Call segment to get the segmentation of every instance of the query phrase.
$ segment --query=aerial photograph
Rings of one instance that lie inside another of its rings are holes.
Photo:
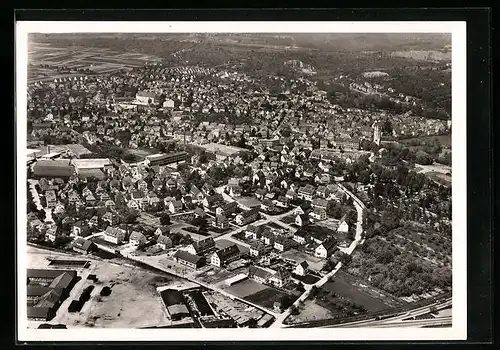
[[[138,329],[175,328],[452,328],[451,33],[32,33],[28,34],[26,142],[26,166],[26,223],[27,254],[26,281],[27,329],[123,328]]]

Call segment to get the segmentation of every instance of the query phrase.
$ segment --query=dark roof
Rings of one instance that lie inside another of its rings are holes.
[[[208,237],[202,240],[193,242],[192,245],[197,253],[204,251],[212,247],[215,247],[215,242],[212,237]]]
[[[258,214],[258,210],[256,209],[250,209],[252,210],[245,211],[240,214],[245,218],[247,218],[255,214]]]
[[[299,265],[303,267],[304,268],[308,268],[309,266],[308,262],[306,261],[304,261],[299,264]]]
[[[214,253],[217,254],[220,260],[222,261],[228,258],[238,254],[240,253],[238,246],[235,244],[234,244],[219,250],[218,251]]]
[[[253,265],[249,267],[249,275],[250,277],[255,276],[265,279],[267,279],[269,276],[270,274],[271,273],[257,266],[253,266]]]
[[[73,281],[76,277],[76,271],[70,271],[66,272],[66,271],[61,274],[55,278],[49,286],[51,288],[57,289],[58,288],[67,288]],[[75,273],[70,273],[73,272]]]
[[[184,304],[185,300],[185,299],[182,293],[177,290],[171,289],[167,289],[162,291],[161,290],[160,294],[164,302],[167,307],[172,305],[183,304]]]
[[[38,160],[33,168],[33,172],[34,176],[44,177],[48,177],[55,178],[53,177],[62,178],[66,178],[70,177],[74,172],[74,167],[70,164],[70,160]]]
[[[27,311],[28,318],[40,318],[47,319],[49,314],[51,310],[51,308],[47,307],[29,307],[28,306]]]
[[[92,246],[92,242],[89,240],[88,240],[81,238],[76,238],[73,242],[73,247],[85,250],[87,250]]]
[[[39,278],[54,279],[64,273],[67,273],[75,277],[76,277],[77,273],[75,270],[57,270],[35,269],[28,269],[27,272],[27,277],[30,278]]]
[[[103,172],[99,169],[87,169],[83,168],[85,169],[80,169],[78,172],[78,176],[81,178],[89,178],[94,177],[100,180],[105,179],[105,176]]]
[[[320,244],[321,245],[328,251],[329,251],[335,247],[336,243],[337,242],[333,239],[327,239],[327,240]]]
[[[202,258],[203,257],[201,257],[197,255],[193,255],[186,251],[180,250],[179,250],[175,253],[174,257],[178,259],[186,261],[194,264],[198,264]]]

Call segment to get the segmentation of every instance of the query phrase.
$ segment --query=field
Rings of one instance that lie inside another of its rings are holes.
[[[229,287],[221,287],[228,292],[236,296],[241,298],[245,298],[268,288],[264,285],[250,279],[245,280],[237,283]]]
[[[102,261],[91,258],[86,258],[92,262],[88,269],[76,269],[81,279],[71,291],[69,298],[65,300],[57,312],[55,317],[50,323],[57,323],[66,324],[68,328],[76,327],[132,328],[169,325],[170,322],[156,291],[156,287],[178,283],[177,279],[166,274],[156,273],[128,265],[121,265],[108,261]],[[28,268],[46,268],[49,262],[48,257],[66,259],[81,259],[81,256],[48,251],[28,246]],[[94,286],[90,299],[83,307],[79,313],[68,313],[68,307],[72,300],[78,299],[82,291],[90,285]],[[111,295],[102,298],[99,294],[104,286],[111,287]],[[91,273],[97,275],[98,281],[94,283],[86,278]],[[36,327],[38,322],[29,322],[30,326]]]
[[[246,300],[262,306],[269,309],[273,309],[274,303],[276,302],[280,302],[283,296],[288,295],[281,291],[270,287],[269,287],[243,298]]]
[[[327,319],[333,316],[331,312],[326,308],[322,307],[312,300],[306,299],[303,304],[299,305],[299,315],[291,315],[286,319],[286,323],[289,324],[299,323],[317,320]]]
[[[344,278],[342,272],[337,273],[333,280],[326,283],[322,288],[327,291],[332,292],[340,296],[348,299],[354,302],[354,303],[362,305],[367,311],[373,312],[383,310],[391,307],[387,305],[380,300],[364,292],[358,288],[351,284],[347,282]]]
[[[409,51],[396,51],[391,53],[392,56],[399,57],[409,58],[417,60],[426,61],[451,61],[451,52],[446,53],[438,51],[423,51],[411,50]]]
[[[140,212],[142,213],[137,217],[137,223],[142,224],[140,225],[148,226],[152,228],[156,228],[156,227],[160,226],[160,218],[154,216],[150,214],[144,212]]]
[[[31,41],[29,46],[28,59],[30,64],[29,71],[30,80],[40,80],[53,79],[65,74],[58,74],[57,68],[62,67],[66,67],[70,70],[66,73],[77,73],[77,69],[89,69],[89,72],[104,74],[137,67],[143,67],[146,63],[150,63],[158,60],[157,57],[149,55],[132,55],[117,51],[107,50],[95,48],[83,48],[74,46],[66,47],[58,47],[50,45],[46,45]],[[40,67],[40,65],[47,65],[50,67]],[[70,74],[72,77],[76,74]]]

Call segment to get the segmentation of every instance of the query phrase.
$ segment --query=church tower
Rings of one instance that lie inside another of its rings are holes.
[[[381,136],[380,126],[378,122],[377,122],[373,124],[374,131],[373,138],[373,142],[379,146],[380,146]]]

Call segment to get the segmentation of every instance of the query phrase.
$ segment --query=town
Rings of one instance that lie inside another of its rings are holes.
[[[411,313],[397,322],[428,322],[441,325],[451,321],[451,118],[418,97],[397,91],[385,73],[373,70],[357,76],[338,75],[328,84],[317,81],[316,66],[297,60],[283,60],[287,74],[263,76],[241,68],[192,65],[173,66],[158,59],[143,65],[135,61],[128,69],[88,70],[76,66],[56,73],[52,80],[30,75],[27,112],[27,233],[29,257],[34,257],[28,271],[28,318],[33,326],[130,326],[139,328],[184,327],[320,327],[352,322],[379,322],[380,318]],[[46,62],[60,65],[83,53],[45,50]],[[128,300],[137,311],[126,311],[116,300]],[[141,303],[154,310],[149,320]],[[448,64],[438,63],[435,70],[448,70]],[[136,296],[128,295],[124,285],[130,285]],[[172,56],[188,55],[191,51],[176,51]],[[126,56],[113,54],[113,64]],[[92,50],[86,50],[86,59],[92,60]]]

